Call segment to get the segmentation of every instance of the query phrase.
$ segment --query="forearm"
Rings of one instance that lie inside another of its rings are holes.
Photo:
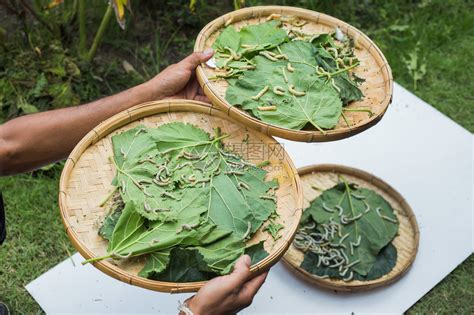
[[[34,169],[46,164],[63,159],[67,156],[82,137],[102,121],[119,112],[137,104],[161,98],[158,91],[154,90],[147,82],[121,93],[79,106],[61,109],[24,116],[12,120],[0,126],[0,175],[9,175]]]

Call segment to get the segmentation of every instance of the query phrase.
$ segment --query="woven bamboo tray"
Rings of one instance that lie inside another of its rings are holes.
[[[258,231],[248,243],[253,244],[265,239],[264,247],[270,255],[250,268],[254,274],[267,269],[279,260],[291,243],[301,216],[303,199],[301,184],[295,167],[283,148],[272,138],[253,130],[247,130],[243,125],[227,120],[227,115],[205,103],[185,100],[168,100],[142,104],[122,112],[103,122],[86,135],[73,150],[66,162],[60,180],[59,204],[61,216],[70,240],[83,257],[88,259],[106,254],[107,242],[98,235],[99,222],[106,216],[105,209],[98,206],[111,189],[111,182],[116,170],[108,158],[113,155],[111,140],[112,136],[141,124],[150,127],[155,127],[173,121],[180,121],[194,124],[212,134],[213,128],[220,127],[223,133],[232,135],[224,140],[224,144],[232,150],[232,144],[242,146],[242,139],[248,139],[246,147],[248,151],[246,158],[254,163],[269,160],[271,164],[264,168],[269,172],[268,179],[276,178],[280,186],[276,192],[277,202],[277,210],[280,215],[279,222],[284,225],[280,238],[275,242],[266,232]],[[153,290],[172,293],[197,291],[205,282],[177,283],[155,281],[139,277],[138,272],[144,265],[145,259],[133,258],[120,261],[105,260],[94,263],[94,266],[109,275],[124,282]],[[263,150],[264,154],[258,155],[257,149]],[[246,153],[234,150],[237,154]]]
[[[318,130],[293,130],[265,123],[246,112],[229,104],[225,99],[225,95],[228,85],[225,80],[211,81],[207,78],[214,77],[217,71],[204,64],[197,67],[197,78],[205,93],[214,105],[223,110],[232,118],[266,134],[300,142],[321,142],[342,139],[359,133],[376,124],[381,119],[392,100],[393,88],[393,79],[390,67],[380,49],[364,34],[354,27],[333,17],[320,13],[299,8],[280,6],[262,6],[247,8],[228,13],[212,21],[202,29],[196,40],[194,51],[201,51],[212,46],[218,36],[226,25],[233,25],[238,29],[246,25],[263,23],[270,14],[279,14],[283,16],[295,16],[309,23],[298,29],[309,34],[316,34],[328,32],[333,32],[336,26],[355,40],[356,45],[355,54],[361,62],[360,66],[355,68],[355,73],[366,80],[360,87],[365,97],[360,101],[351,103],[347,108],[370,108],[374,114],[370,119],[367,113],[359,112],[345,112],[349,124],[349,128],[341,117],[334,130],[327,130],[325,135]],[[284,29],[290,27],[284,24]]]
[[[377,279],[369,281],[353,281],[345,282],[341,280],[331,279],[321,279],[314,276],[300,267],[304,257],[303,252],[291,245],[286,254],[284,255],[283,260],[296,275],[321,287],[333,290],[354,292],[367,290],[382,286],[387,285],[397,280],[404,275],[412,264],[416,256],[419,243],[419,231],[417,222],[415,216],[410,207],[403,197],[389,185],[380,179],[364,171],[349,167],[339,165],[327,164],[309,166],[298,169],[303,187],[304,197],[304,205],[303,209],[307,208],[312,201],[322,193],[312,188],[312,184],[325,190],[334,186],[338,181],[338,176],[343,175],[349,182],[353,182],[364,188],[370,189],[376,192],[391,204],[400,223],[398,234],[393,241],[393,245],[397,248],[397,259],[396,264],[392,270],[387,274]]]

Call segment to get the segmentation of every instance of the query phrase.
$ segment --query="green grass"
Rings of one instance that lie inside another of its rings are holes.
[[[197,12],[191,15],[187,9],[187,1],[145,1],[135,0],[133,17],[124,33],[114,24],[109,25],[107,37],[99,51],[93,67],[83,63],[77,55],[74,36],[77,32],[74,22],[66,13],[58,10],[63,31],[60,38],[52,36],[39,27],[32,28],[31,43],[41,48],[45,58],[37,58],[20,33],[12,31],[22,27],[13,18],[5,19],[0,5],[0,28],[6,29],[9,36],[3,49],[0,37],[0,77],[13,81],[20,94],[29,102],[42,110],[50,108],[52,103],[62,106],[67,100],[48,86],[41,91],[32,91],[38,76],[46,69],[56,69],[47,73],[48,83],[71,88],[70,99],[86,102],[101,96],[117,92],[140,81],[151,77],[164,67],[180,59],[192,50],[193,42],[202,26],[212,19],[232,9],[230,2],[214,1],[198,1]],[[253,1],[247,0],[247,5],[275,3],[305,7],[335,16],[352,24],[368,34],[380,46],[390,63],[396,81],[472,132],[474,131],[474,86],[471,79],[474,66],[474,6],[472,1],[451,0],[415,1],[354,1]],[[0,179],[0,187],[6,202],[8,234],[7,242],[0,248],[0,301],[5,301],[16,314],[29,314],[42,312],[24,288],[26,284],[68,256],[68,252],[74,251],[63,229],[58,210],[57,199],[60,166],[49,170]],[[474,314],[473,274],[474,256],[473,255],[409,310],[410,314]],[[0,81],[0,106],[6,119],[22,113],[15,108],[6,110],[4,105],[15,105],[18,96],[11,91],[3,90]],[[100,1],[88,8],[89,40],[101,17],[104,3]],[[415,85],[406,61],[415,57],[419,64],[413,69],[420,74],[423,66],[427,71]],[[68,68],[65,76],[58,65],[64,65],[64,57],[78,66],[80,75]],[[137,73],[127,74],[120,66],[125,59],[135,67]]]

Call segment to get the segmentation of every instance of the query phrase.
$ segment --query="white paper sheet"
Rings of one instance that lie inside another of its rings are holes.
[[[298,167],[311,164],[332,163],[356,167],[370,172],[388,182],[404,196],[415,212],[420,228],[420,246],[417,258],[411,270],[400,280],[389,286],[367,292],[351,294],[336,293],[320,289],[297,278],[280,263],[272,269],[266,283],[255,298],[253,304],[241,313],[248,314],[290,314],[339,313],[343,314],[402,313],[412,305],[448,274],[473,251],[473,225],[472,206],[473,184],[473,135],[403,88],[395,83],[394,100],[386,115],[378,125],[349,139],[328,143],[312,144],[292,142],[280,139]],[[78,254],[72,256],[76,263],[75,267],[69,258],[27,285],[27,290],[48,314],[67,313],[144,313],[175,314],[178,302],[187,298],[189,294],[175,295],[155,292],[128,285],[112,278],[89,266],[81,266],[82,257]]]

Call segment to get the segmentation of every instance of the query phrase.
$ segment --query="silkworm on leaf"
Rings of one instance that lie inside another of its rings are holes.
[[[291,63],[288,63],[287,65],[287,69],[289,72],[293,72],[296,70],[292,67]]]
[[[164,197],[168,197],[172,199],[175,199],[176,201],[177,197],[170,193],[166,191],[165,191],[163,192],[162,192],[160,196]]]
[[[275,55],[274,58],[278,59],[289,60],[288,56],[285,54],[277,54],[279,55]]]
[[[341,216],[343,214],[344,210],[340,205],[337,205],[333,207],[338,210],[338,216]]]
[[[393,223],[398,223],[398,220],[394,218],[391,218],[382,214],[381,213],[381,207],[378,207],[376,210],[377,213],[381,218]]]
[[[346,268],[344,269],[343,270],[341,273],[338,274],[342,277],[346,276],[344,275],[350,270],[348,268]]]
[[[183,151],[182,155],[185,159],[192,160],[197,160],[201,158],[201,156],[194,154],[184,151]]]
[[[340,239],[339,243],[341,244],[350,234],[348,233],[346,234]]]
[[[245,173],[237,171],[233,171],[235,170],[231,171],[228,171],[223,174],[230,175],[239,175],[241,176],[245,174]]]
[[[126,158],[126,154],[123,147],[121,147],[120,150],[121,153],[124,158]]]
[[[275,197],[273,196],[269,196],[263,195],[258,198],[260,198],[266,200],[271,200],[275,202],[277,201]]]
[[[257,109],[261,111],[274,111],[278,108],[275,106],[258,106]]]
[[[145,188],[144,187],[142,191],[143,193],[143,194],[151,198],[154,196],[145,190],[147,189]]]
[[[332,47],[328,47],[327,49],[326,47],[327,52],[329,52],[336,60],[338,57],[338,53],[337,49]],[[332,55],[331,53],[332,51]]]
[[[153,211],[152,212],[156,213],[157,212],[168,212],[172,210],[165,208],[155,208],[151,210]]]
[[[273,90],[272,90],[274,94],[280,95],[283,96],[285,95],[285,91],[282,87],[278,86],[273,87]]]
[[[288,76],[287,78],[286,72],[284,67],[281,68],[282,72],[285,82],[286,83],[290,82],[288,80]]]
[[[135,132],[134,137],[138,136],[141,132],[146,132],[146,129],[142,128],[139,129]]]
[[[259,54],[263,56],[272,61],[279,61],[279,59],[275,58],[275,57],[268,53],[268,51],[260,51]]]
[[[257,100],[261,98],[269,89],[269,86],[268,85],[266,86],[256,95],[251,97],[252,100]]]
[[[194,224],[182,224],[180,228],[175,232],[178,234],[182,232],[184,230],[185,230],[189,231],[194,229],[200,225],[200,223],[198,222]]]
[[[250,188],[246,183],[242,182],[238,182],[239,191],[241,187],[242,188],[243,188],[247,190],[250,190]]]
[[[364,212],[364,214],[369,212],[370,210],[371,209],[369,204],[364,200],[365,201],[363,201],[366,207],[364,210],[363,214]]]
[[[247,229],[243,237],[242,238],[242,239],[246,239],[249,235],[251,231],[251,226],[252,226],[250,221],[248,221],[247,224]]]
[[[147,211],[151,211],[151,208],[146,201],[145,203],[144,201],[143,205],[145,210]]]
[[[295,88],[295,86],[290,84],[289,86],[288,84],[288,89],[290,93],[296,96],[302,96],[306,95],[306,92],[301,91],[297,91]]]
[[[334,212],[334,210],[328,207],[325,203],[326,202],[322,202],[322,206],[325,211],[332,213]]]
[[[353,271],[350,271],[350,273],[348,277],[344,278],[343,277],[343,281],[347,282],[352,280],[353,279],[353,275],[354,275]]]
[[[335,82],[334,78],[331,78],[331,84],[337,92],[341,92],[341,90],[335,83]]]
[[[159,186],[166,186],[169,184],[169,180],[168,182],[161,182],[155,179],[153,179],[153,183]]]

